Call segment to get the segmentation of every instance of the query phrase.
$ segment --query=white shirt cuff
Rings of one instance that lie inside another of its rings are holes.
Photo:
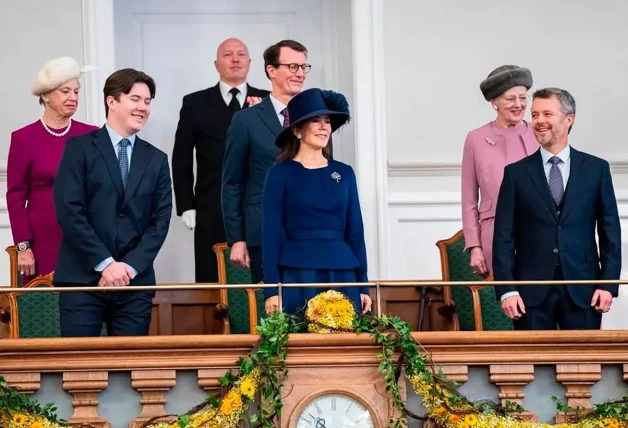
[[[518,291],[511,291],[513,292],[508,292],[504,294],[501,296],[500,301],[504,301],[507,298],[513,296],[517,296],[519,295]]]

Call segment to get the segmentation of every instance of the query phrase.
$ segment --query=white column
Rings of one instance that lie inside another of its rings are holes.
[[[352,0],[354,72],[354,91],[355,97],[354,112],[356,159],[356,168],[366,235],[369,267],[369,280],[389,278],[388,248],[387,197],[387,161],[386,138],[383,38],[383,0]]]
[[[105,125],[105,111],[103,95],[104,84],[108,76],[115,71],[115,44],[114,21],[114,0],[82,0],[84,52],[85,64],[98,68],[84,75],[86,115],[86,122],[99,126]]]

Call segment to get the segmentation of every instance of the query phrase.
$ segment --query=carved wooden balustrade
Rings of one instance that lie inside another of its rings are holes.
[[[242,356],[249,352],[258,337],[249,335],[205,335],[131,338],[61,339],[28,339],[2,340],[0,344],[0,373],[11,384],[45,402],[47,398],[71,394],[72,401],[64,416],[73,424],[87,423],[99,427],[138,426],[149,418],[171,412],[170,398],[194,396],[196,401],[186,398],[177,407],[180,412],[200,402],[204,393],[218,388],[218,378]],[[461,383],[464,390],[475,398],[483,396],[481,392],[495,390],[495,399],[516,401],[529,410],[522,416],[532,419],[537,418],[532,408],[540,408],[551,402],[550,395],[556,395],[573,408],[580,406],[588,408],[592,405],[592,389],[597,387],[597,402],[621,395],[624,381],[628,379],[628,331],[560,332],[431,332],[415,333],[415,337],[449,377]],[[293,372],[325,367],[370,367],[376,373],[379,361],[376,355],[380,350],[367,335],[343,334],[321,335],[297,334],[289,339],[288,365]],[[135,400],[134,409],[121,416],[112,410],[112,396],[104,394],[111,386],[110,381],[122,373],[129,377],[124,386],[116,385],[117,402]],[[545,415],[538,415],[542,421],[563,420],[566,416],[555,411],[548,415],[546,406]],[[193,375],[195,385],[179,386],[181,372]],[[420,406],[420,399],[408,392],[408,405],[415,410]],[[526,389],[537,381],[541,383],[534,394],[525,394]],[[179,391],[178,395],[173,391],[180,387],[197,391]],[[553,384],[555,394],[551,394],[548,384]],[[289,400],[290,391],[286,390],[285,400]],[[61,378],[55,388],[54,378]]]

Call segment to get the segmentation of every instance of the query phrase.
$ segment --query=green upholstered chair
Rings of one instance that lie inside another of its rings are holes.
[[[24,293],[16,290],[16,292],[7,294],[9,300],[10,316],[10,323],[9,338],[15,339],[20,338],[45,338],[60,337],[60,331],[58,293]],[[32,280],[22,288],[45,287],[53,287],[52,281],[53,273],[41,276]],[[106,328],[104,325],[100,336],[106,336]]]
[[[457,287],[443,286],[443,291],[445,303],[453,315],[453,322],[452,329],[457,330],[467,331],[498,330],[513,330],[513,322],[502,313],[501,307],[495,296],[494,287],[490,285],[482,286]],[[479,277],[473,273],[470,264],[470,255],[468,251],[464,251],[465,243],[463,231],[459,230],[452,238],[438,241],[436,245],[439,249],[440,253],[442,276],[443,281],[478,281]],[[493,277],[488,277],[487,282],[491,281]]]
[[[220,289],[220,303],[226,306],[227,310],[227,315],[223,320],[224,325],[223,329],[223,333],[228,334],[256,334],[256,328],[260,316],[265,313],[265,305],[262,288],[248,288],[244,289]],[[219,284],[251,284],[252,282],[250,270],[241,268],[230,261],[230,247],[225,243],[220,243],[213,246],[213,249],[216,254],[218,263],[219,279]]]

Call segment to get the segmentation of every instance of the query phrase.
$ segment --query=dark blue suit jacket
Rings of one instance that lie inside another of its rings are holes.
[[[86,134],[68,139],[55,179],[53,193],[57,217],[63,233],[54,279],[55,283],[72,283],[96,286],[102,275],[93,269],[96,265],[109,257],[128,264],[139,273],[131,282],[132,285],[152,285],[156,283],[153,263],[168,233],[172,207],[171,181],[167,155],[147,142],[136,137],[132,154],[126,193],[123,189],[120,170],[115,151],[107,131],[105,127]]]
[[[230,244],[240,241],[246,241],[248,247],[261,247],[261,213],[262,193],[267,170],[277,161],[280,151],[275,144],[275,138],[283,129],[270,98],[266,97],[259,104],[240,111],[234,115],[227,134],[222,177],[222,210],[227,239]]]
[[[240,241],[246,241],[248,247],[261,247],[262,214],[261,210],[262,194],[267,171],[276,161],[281,151],[275,144],[275,139],[283,129],[269,95],[258,104],[240,111],[234,115],[227,133],[222,176],[222,211],[227,240],[229,244]],[[333,159],[333,145],[330,137],[330,159]]]
[[[619,280],[621,268],[621,232],[619,216],[608,162],[570,147],[570,171],[562,208],[559,215],[551,197],[540,151],[506,167],[497,203],[493,244],[493,268],[495,281],[540,280],[553,280],[559,261],[565,280]],[[546,298],[549,286],[495,286],[498,300],[506,292],[518,290],[526,306],[537,306]],[[596,286],[572,285],[566,287],[574,302],[582,308],[589,308]],[[618,296],[618,285],[597,286]],[[595,237],[596,227],[599,239],[599,256]]]

